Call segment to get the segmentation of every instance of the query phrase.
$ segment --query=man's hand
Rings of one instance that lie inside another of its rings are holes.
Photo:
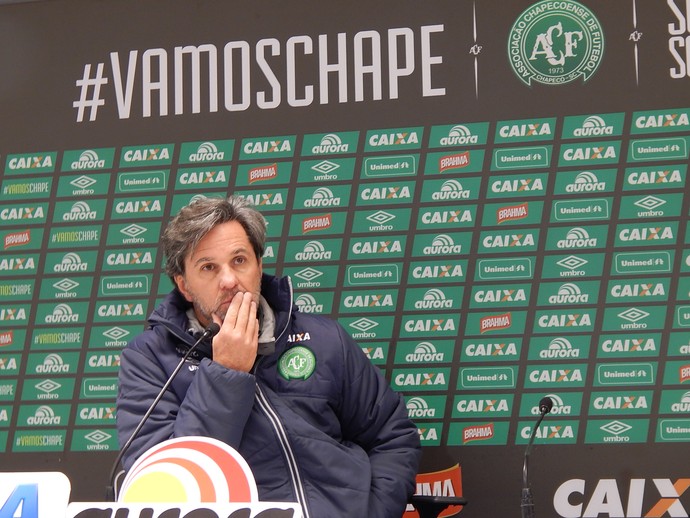
[[[223,321],[217,315],[213,315],[214,321],[220,325],[220,330],[213,340],[213,360],[227,368],[245,372],[249,372],[253,365],[257,355],[259,327],[257,316],[257,305],[250,292],[237,292],[233,298]]]

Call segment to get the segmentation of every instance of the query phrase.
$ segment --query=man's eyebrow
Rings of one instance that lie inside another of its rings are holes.
[[[251,249],[244,246],[239,246],[231,251],[229,255],[234,256],[241,255],[250,253]],[[192,265],[197,265],[203,262],[213,262],[217,260],[216,258],[207,256],[201,256],[194,261]]]
[[[204,256],[200,257],[193,262],[193,265],[198,265],[199,263],[208,262],[213,262],[213,259],[210,257],[209,257]]]

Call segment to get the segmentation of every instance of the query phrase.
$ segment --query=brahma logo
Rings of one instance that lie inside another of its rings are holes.
[[[502,207],[496,211],[496,218],[497,224],[501,224],[508,221],[513,221],[526,218],[529,216],[529,206],[527,203],[512,206]]]
[[[462,433],[462,440],[463,444],[473,441],[490,439],[494,437],[494,423],[490,423],[485,425],[481,425],[471,426],[463,428]]]
[[[302,223],[302,233],[305,234],[309,232],[326,230],[332,226],[332,214],[327,214],[323,215],[305,218]],[[305,253],[307,253],[307,249],[305,245]],[[317,242],[309,242],[312,243],[319,243]],[[331,253],[329,252],[324,252],[325,253]]]
[[[443,156],[439,159],[438,167],[440,173],[455,169],[461,169],[466,167],[470,165],[470,153],[467,151],[451,155]]]
[[[146,451],[136,462],[128,472],[118,496],[118,502],[254,502],[258,500],[258,492],[252,472],[245,460],[231,447],[215,439],[200,437],[183,437],[163,442]]]
[[[258,181],[264,181],[276,179],[278,175],[278,167],[276,163],[265,166],[261,166],[253,168],[248,171],[248,181],[250,185]]]
[[[505,313],[500,315],[494,315],[488,316],[481,318],[480,323],[480,333],[490,332],[490,331],[507,329],[511,327],[512,323],[512,313]]]
[[[4,246],[3,244],[5,250],[12,247],[17,246],[21,246],[29,244],[31,241],[31,229],[6,234],[4,238]]]
[[[462,488],[462,476],[460,464],[456,464],[448,468],[433,472],[418,473],[416,477],[416,495],[427,495],[441,497],[461,497],[463,493]],[[451,505],[437,515],[440,518],[455,516],[462,510],[462,506]],[[403,518],[413,518],[419,516],[409,504]]]

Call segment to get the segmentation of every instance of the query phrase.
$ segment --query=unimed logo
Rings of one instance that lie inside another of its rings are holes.
[[[561,518],[584,518],[602,516],[622,518],[635,518],[688,517],[687,498],[681,499],[690,487],[690,478],[669,479],[665,478],[620,480],[613,478],[590,480],[575,478],[564,482],[556,489],[553,499],[554,510]]]

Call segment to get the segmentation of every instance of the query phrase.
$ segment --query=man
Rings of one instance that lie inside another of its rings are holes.
[[[221,440],[238,450],[252,468],[261,501],[298,501],[306,518],[400,518],[414,489],[421,448],[417,429],[408,418],[404,402],[341,326],[324,316],[300,313],[292,300],[290,278],[278,278],[262,272],[266,227],[262,215],[241,197],[199,199],[181,210],[165,230],[161,242],[167,259],[166,272],[177,286],[149,317],[147,330],[133,339],[122,353],[117,404],[117,422],[120,445],[125,443],[186,351],[213,321],[221,330],[183,367],[122,459],[127,470],[139,455],[157,443],[179,436],[208,436]]]

